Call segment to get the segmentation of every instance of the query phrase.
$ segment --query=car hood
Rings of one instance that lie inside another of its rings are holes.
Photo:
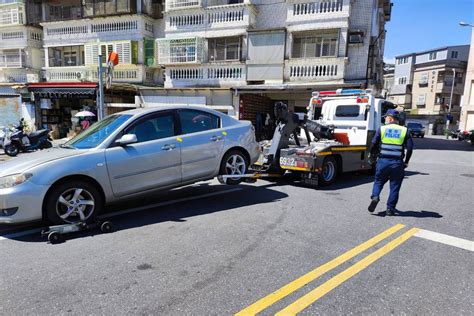
[[[0,177],[9,175],[13,174],[22,173],[36,166],[52,161],[81,154],[88,151],[86,150],[67,149],[63,148],[56,147],[45,150],[38,151],[21,155],[6,162],[0,164]]]

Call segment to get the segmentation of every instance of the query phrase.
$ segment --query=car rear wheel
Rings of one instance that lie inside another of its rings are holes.
[[[241,183],[244,179],[238,176],[243,175],[247,172],[249,162],[247,158],[241,151],[237,150],[232,150],[226,153],[221,163],[220,171],[220,175],[231,176],[235,176],[226,179],[225,183],[233,185]]]
[[[322,167],[322,171],[319,179],[319,183],[323,186],[328,186],[335,182],[337,175],[337,163],[334,157],[329,156],[324,159]]]
[[[98,215],[102,209],[103,205],[103,200],[101,195],[97,188],[88,182],[82,181],[70,181],[72,182],[63,183],[56,185],[47,196],[45,205],[46,207],[46,215],[48,220],[56,224],[74,223],[81,222],[88,222]]]

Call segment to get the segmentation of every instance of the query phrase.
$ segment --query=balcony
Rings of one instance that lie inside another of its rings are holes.
[[[3,69],[0,73],[0,83],[23,83],[38,82],[39,80],[39,71],[35,71],[23,69]]]
[[[97,39],[106,40],[122,40],[126,38],[139,40],[146,36],[153,37],[153,21],[143,16],[116,16],[104,18],[97,18],[93,20],[73,20],[65,22],[56,22],[44,23],[43,27],[44,37],[44,41],[46,45],[58,45],[72,43],[91,41],[96,41]]]
[[[5,4],[0,3],[0,27],[5,26],[20,25],[25,24],[25,4],[19,1],[14,2]]]
[[[74,82],[89,81],[98,82],[98,71],[96,67],[86,66],[79,66],[77,67],[61,67],[49,68],[45,70],[44,78],[49,82]],[[146,83],[151,84],[155,82],[154,70],[141,65],[117,65],[114,70],[112,82],[115,83]]]
[[[8,50],[10,51],[0,51],[0,68],[21,68],[25,66],[26,58],[26,56],[24,52],[20,50],[15,50],[17,51]]]
[[[17,48],[30,46],[31,47],[41,48],[42,42],[42,30],[35,28],[30,28],[22,26],[17,26],[19,27],[9,28],[10,29],[0,31],[0,49]]]
[[[287,6],[287,22],[291,24],[303,22],[305,23],[312,22],[317,23],[319,19],[325,21],[328,20],[332,20],[340,18],[347,19],[349,16],[350,0],[317,0],[313,1],[303,0],[289,0]]]
[[[305,82],[309,81],[313,82],[332,81],[343,80],[345,68],[345,58],[341,57],[337,57],[333,58],[325,58],[303,59],[292,59],[288,61],[285,61],[285,80],[291,82],[296,82],[301,81]]]
[[[204,53],[203,44],[203,39],[195,37],[193,38],[169,39],[157,39],[157,55],[158,64],[163,65],[193,64],[202,62]]]
[[[210,63],[199,66],[175,67],[167,67],[165,85],[166,88],[181,87],[186,87],[190,86],[197,87],[214,87],[240,85],[244,85],[246,82],[246,70],[245,65],[239,62],[229,62],[225,63]]]
[[[166,21],[165,32],[211,30],[235,28],[242,28],[246,29],[254,24],[256,15],[256,11],[254,7],[242,3],[229,5],[208,7],[205,9],[193,10],[193,13],[183,14],[178,12],[175,14],[168,14]]]

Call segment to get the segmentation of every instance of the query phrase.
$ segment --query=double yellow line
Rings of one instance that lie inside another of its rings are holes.
[[[237,313],[236,316],[242,316],[255,315],[319,277],[351,259],[385,239],[404,228],[405,226],[401,224],[397,224],[374,237],[350,250],[336,258],[320,266],[277,290]],[[294,315],[308,307],[320,298],[367,267],[371,264],[403,243],[415,234],[420,229],[412,228],[398,237],[359,261],[300,298],[280,311],[276,315],[280,316],[287,315]]]

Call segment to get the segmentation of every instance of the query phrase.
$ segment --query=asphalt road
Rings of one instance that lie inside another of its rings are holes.
[[[398,217],[385,217],[382,202],[373,216],[367,212],[372,177],[361,174],[347,174],[332,188],[314,190],[290,183],[261,181],[237,186],[222,186],[215,182],[201,183],[144,200],[109,207],[110,214],[132,208],[136,212],[111,217],[117,231],[111,234],[85,233],[74,235],[63,244],[50,245],[36,233],[23,233],[37,226],[0,227],[0,314],[81,314],[227,315],[236,313],[251,314],[258,311],[263,315],[300,313],[309,315],[386,314],[474,315],[473,205],[474,151],[468,144],[440,139],[415,139],[416,148],[401,191]],[[382,200],[388,196],[385,188]]]

